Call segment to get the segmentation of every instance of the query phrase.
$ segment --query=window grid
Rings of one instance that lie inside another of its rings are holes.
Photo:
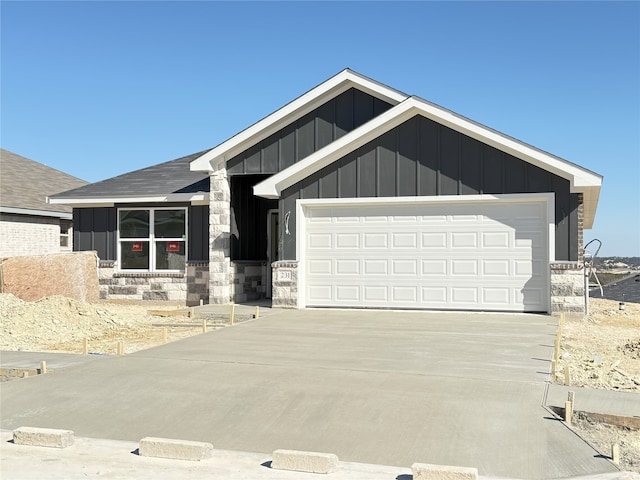
[[[119,208],[117,219],[117,245],[118,271],[133,273],[140,272],[154,272],[177,273],[184,272],[186,264],[188,239],[188,215],[187,208],[154,208],[135,207],[131,208]],[[155,213],[158,211],[180,211],[184,212],[184,225],[182,237],[156,237],[155,232]],[[128,212],[130,211],[144,211],[149,212],[149,219],[148,223],[149,235],[146,237],[121,237],[121,212]],[[182,249],[184,260],[180,262],[180,268],[157,268],[158,254],[158,243],[178,242],[178,245],[182,244]],[[147,268],[123,268],[123,262],[122,247],[123,243],[133,243],[140,242],[144,252],[144,245],[147,244],[148,255]]]

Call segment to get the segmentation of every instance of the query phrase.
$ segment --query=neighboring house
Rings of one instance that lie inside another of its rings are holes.
[[[54,196],[52,201],[74,205],[75,248],[97,250],[102,261],[103,296],[113,298],[161,298],[214,303],[238,302],[268,296],[276,307],[338,307],[491,310],[541,312],[584,310],[583,229],[592,227],[603,177],[423,100],[403,93],[346,69],[213,149]]]
[[[87,184],[87,182],[42,164],[18,155],[4,149],[0,149],[0,257],[6,257],[58,253],[72,250],[72,210],[69,206],[48,204],[46,200],[47,196]]]

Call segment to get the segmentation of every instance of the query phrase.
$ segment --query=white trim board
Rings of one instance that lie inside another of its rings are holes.
[[[111,207],[116,204],[137,203],[166,203],[175,202],[183,203],[187,202],[193,205],[209,205],[210,194],[198,193],[194,194],[190,193],[183,193],[181,194],[173,194],[153,196],[138,196],[94,198],[89,197],[85,198],[47,198],[47,203],[70,205],[80,208],[103,207]]]

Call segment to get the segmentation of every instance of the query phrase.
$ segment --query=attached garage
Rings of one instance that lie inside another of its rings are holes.
[[[273,307],[322,307],[477,310],[534,312],[583,311],[585,294],[583,270],[583,230],[593,225],[602,180],[602,176],[415,96],[410,96],[346,69],[193,161],[190,169],[210,172],[212,189],[226,189],[228,177],[251,176],[252,194],[272,202],[275,230],[268,233],[268,245]],[[239,242],[253,242],[261,229],[245,233],[235,225],[266,225],[267,219],[255,215],[256,210],[236,207],[251,204],[245,193],[233,189],[238,180],[230,182],[231,212],[227,211],[226,192],[213,194],[210,207],[212,223],[210,245],[226,245],[226,235]],[[210,252],[211,292],[222,292],[230,282],[226,260],[228,252]]]
[[[549,261],[549,209],[552,203],[551,196],[508,195],[498,199],[481,197],[385,199],[345,202],[301,202],[302,217],[300,250],[302,307],[416,308],[545,312],[549,309],[547,265]]]

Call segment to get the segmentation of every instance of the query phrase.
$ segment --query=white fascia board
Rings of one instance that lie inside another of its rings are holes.
[[[116,204],[133,203],[158,203],[181,202],[187,202],[196,205],[205,205],[209,203],[209,194],[199,193],[194,194],[188,193],[174,194],[155,196],[112,197],[104,198],[68,198],[60,197],[47,199],[50,204],[63,204],[75,207],[110,207]]]
[[[45,217],[51,217],[72,220],[72,213],[41,210],[31,209],[11,207],[4,206],[0,206],[0,213],[5,213],[23,215]]]
[[[252,145],[276,132],[288,124],[302,117],[327,101],[331,98],[335,97],[353,87],[357,88],[373,96],[395,105],[407,99],[407,95],[346,69],[303,95],[204,154],[190,163],[190,171],[203,171],[211,173],[220,169],[220,164],[240,153]]]

